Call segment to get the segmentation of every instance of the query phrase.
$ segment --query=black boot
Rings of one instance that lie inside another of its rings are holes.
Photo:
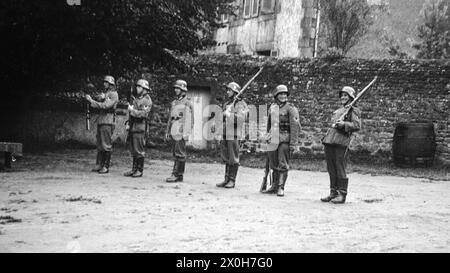
[[[131,176],[136,172],[137,168],[137,158],[135,157],[133,157],[133,162],[132,169],[129,171],[125,173],[124,172],[124,176],[130,177]]]
[[[223,187],[227,184],[229,179],[229,174],[230,166],[231,165],[227,164],[225,166],[225,174],[224,181],[215,185],[218,187]]]
[[[239,166],[240,165],[236,164],[234,165],[230,165],[229,174],[229,178],[228,183],[224,185],[224,188],[234,188],[235,186],[237,174]]]
[[[174,165],[171,177],[167,178],[165,182],[172,183],[178,182],[178,175],[179,165],[180,161],[176,160],[174,161]]]
[[[177,176],[177,182],[181,182],[183,181],[183,177],[185,170],[185,161],[179,161],[178,165]]]
[[[97,172],[101,170],[102,168],[102,153],[101,151],[97,151],[96,164],[96,166],[90,171],[95,172]]]
[[[279,172],[275,170],[273,170],[272,173],[272,182],[269,188],[269,189],[263,191],[262,193],[272,194],[277,192],[277,189],[279,181]]]
[[[109,172],[110,163],[111,157],[111,152],[107,151],[104,151],[103,154],[103,162],[102,169],[98,171],[98,173],[103,174],[105,174]]]
[[[136,159],[136,170],[133,174],[132,176],[133,178],[142,177],[143,175],[143,170],[145,158],[143,157],[141,157]]]
[[[344,178],[346,179],[338,179],[338,186],[339,184],[338,192],[338,196],[330,201],[333,203],[336,204],[341,204],[345,203],[346,199],[348,184],[348,178]]]
[[[278,185],[277,196],[284,196],[284,189],[285,185],[288,175],[288,171],[284,171],[279,173],[279,183]]]
[[[332,199],[337,197],[338,196],[338,192],[337,190],[338,188],[337,177],[333,176],[330,176],[330,192],[329,196],[321,198],[320,200],[323,202],[330,202]]]

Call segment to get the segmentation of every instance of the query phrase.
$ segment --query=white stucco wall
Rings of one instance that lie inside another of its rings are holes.
[[[282,58],[285,57],[299,57],[300,52],[298,46],[299,36],[300,38],[302,33],[301,26],[301,20],[304,12],[302,9],[302,1],[298,0],[284,0],[280,2],[280,11],[277,15],[275,30],[275,49],[278,50],[278,56]]]

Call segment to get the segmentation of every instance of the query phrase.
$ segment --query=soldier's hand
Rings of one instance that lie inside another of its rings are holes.
[[[130,127],[127,123],[126,127],[126,131],[129,131]]]
[[[337,120],[335,124],[337,128],[341,128],[345,126],[345,122],[341,120]]]
[[[128,111],[130,111],[134,110],[134,106],[132,105],[128,105]]]
[[[169,141],[170,137],[169,133],[166,133],[165,136],[165,140],[168,141]]]
[[[92,99],[90,95],[86,95],[85,97],[87,101],[92,101]]]

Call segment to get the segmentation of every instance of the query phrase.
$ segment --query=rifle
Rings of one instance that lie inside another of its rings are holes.
[[[267,179],[270,173],[270,169],[269,160],[268,156],[266,156],[266,161],[265,170],[262,183],[260,188],[260,192],[263,192],[267,187]],[[271,176],[270,177],[270,184],[274,183],[273,182]]]
[[[89,131],[90,131],[90,103],[88,102],[86,102],[86,130]]]
[[[345,106],[345,110],[342,115],[341,115],[337,121],[342,121],[346,119],[350,112],[353,106],[359,101],[362,96],[373,84],[377,80],[378,76],[375,76],[373,80],[356,96],[354,100]],[[332,123],[332,128],[334,128],[336,127],[336,123],[334,123],[333,125]]]
[[[87,131],[90,131],[90,123],[91,115],[90,108],[90,104],[87,100],[86,102],[85,111],[85,127]],[[90,92],[82,91],[81,90],[80,94],[83,98],[83,100],[85,100],[84,97],[87,95],[91,95]],[[93,94],[92,97],[97,100],[102,100],[102,98],[100,98],[98,94]]]
[[[231,106],[235,105],[235,104],[239,97],[248,87],[256,78],[260,75],[264,68],[264,64],[255,75],[246,83],[237,95],[235,95],[235,96],[232,103],[229,107],[231,108]]]
[[[132,141],[129,139],[131,136],[131,132],[133,124],[134,121],[132,116],[131,115],[131,111],[129,111],[128,115],[129,117],[127,121],[126,120],[125,125],[128,125],[128,129],[127,140]],[[133,80],[130,86],[130,92],[127,99],[128,103],[128,105],[132,105],[133,103],[134,98],[133,93]]]

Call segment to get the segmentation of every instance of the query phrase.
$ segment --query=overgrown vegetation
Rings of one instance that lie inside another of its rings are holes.
[[[14,92],[21,90],[34,93],[52,87],[56,83],[63,81],[66,74],[90,81],[90,75],[101,75],[108,74],[125,76],[143,67],[151,68],[161,66],[171,67],[184,66],[173,57],[173,53],[193,53],[197,50],[213,43],[209,31],[217,26],[218,15],[230,9],[232,0],[182,0],[118,0],[104,1],[98,0],[80,1],[80,5],[69,5],[66,0],[35,1],[19,0],[0,0],[0,26],[2,61],[0,77],[4,89]]]
[[[418,28],[419,36],[423,41],[415,47],[420,50],[417,57],[427,59],[446,59],[450,58],[450,0],[427,0],[424,4],[422,11],[422,15],[425,23]]]
[[[322,12],[322,17],[323,22],[321,26],[326,34],[326,48],[335,48],[345,54],[354,46],[358,43],[363,35],[367,33],[369,27],[373,22],[371,15],[372,8],[366,1],[356,0],[320,0],[320,4]]]

